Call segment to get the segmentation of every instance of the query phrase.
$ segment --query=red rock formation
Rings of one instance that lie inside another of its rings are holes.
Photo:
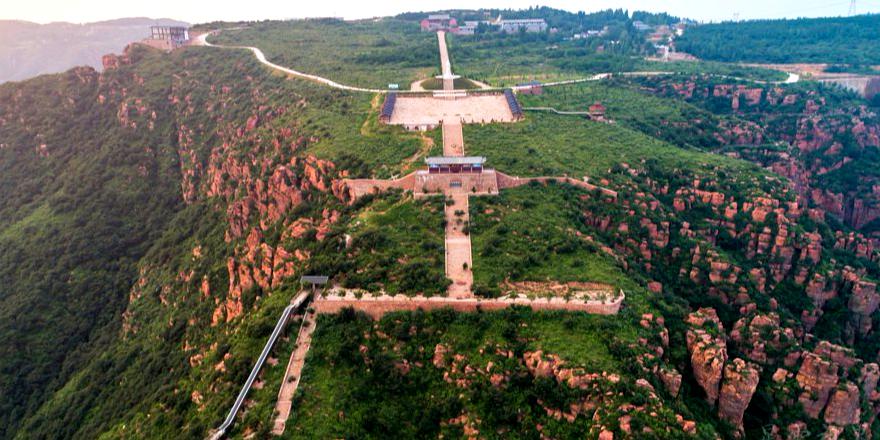
[[[724,367],[724,380],[720,390],[718,414],[720,418],[726,420],[741,430],[743,415],[750,402],[759,382],[760,371],[759,367],[737,358]]]
[[[714,309],[708,308],[703,308],[690,314],[686,320],[689,327],[686,335],[688,350],[691,354],[691,365],[696,381],[705,390],[707,401],[713,405],[718,399],[723,367],[727,359],[726,343],[723,337],[723,327]]]
[[[872,320],[871,315],[877,310],[880,305],[880,294],[877,293],[875,283],[861,280],[854,274],[852,274],[851,282],[853,283],[852,292],[848,304],[848,308],[853,314],[850,319],[858,329],[861,335],[867,335],[872,326]]]
[[[730,334],[731,339],[735,342],[737,347],[748,359],[761,364],[773,363],[777,359],[769,358],[767,351],[768,347],[775,353],[783,353],[795,342],[795,334],[793,330],[788,328],[781,328],[779,317],[775,312],[767,314],[759,314],[749,317],[745,316],[736,322]]]
[[[673,368],[663,368],[658,371],[658,376],[671,396],[677,397],[681,387],[682,375],[678,371]]]
[[[831,396],[826,409],[824,419],[826,423],[841,426],[858,423],[860,418],[860,397],[859,388],[855,385],[851,383],[846,383],[841,386],[836,388]]]
[[[823,359],[817,354],[806,352],[803,356],[803,362],[797,374],[796,379],[802,391],[798,399],[803,406],[805,413],[812,418],[817,418],[827,402],[833,389],[838,385],[838,364]]]

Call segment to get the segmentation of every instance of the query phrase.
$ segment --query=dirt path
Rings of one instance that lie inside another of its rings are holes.
[[[434,140],[426,135],[424,132],[418,132],[419,138],[422,146],[415,154],[405,160],[401,169],[402,174],[410,172],[413,167],[417,166],[416,163],[420,158],[427,157],[434,146]]]
[[[427,79],[421,79],[411,83],[410,91],[415,92],[423,92],[427,90],[423,87],[423,82],[427,81]]]
[[[275,412],[276,415],[273,426],[272,433],[277,436],[283,434],[292,408],[292,400],[295,395],[310,346],[312,334],[316,325],[316,315],[314,311],[310,312],[306,311],[298,335],[296,342],[296,347],[291,354],[287,368],[279,392],[276,403]]]

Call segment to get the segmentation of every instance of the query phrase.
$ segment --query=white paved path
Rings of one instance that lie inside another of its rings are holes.
[[[211,47],[235,49],[246,49],[253,52],[258,61],[267,66],[275,70],[297,77],[326,85],[334,88],[351,91],[377,93],[387,93],[389,90],[364,88],[341,84],[326,78],[301,72],[275,64],[268,60],[264,54],[259,48],[247,46],[227,46],[215,45],[207,41],[207,37],[215,32],[199,35],[198,40],[199,44],[204,46]]]

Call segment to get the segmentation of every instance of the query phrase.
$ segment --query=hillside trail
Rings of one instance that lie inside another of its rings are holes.
[[[292,403],[299,384],[307,355],[310,348],[313,333],[316,327],[316,312],[312,309],[305,313],[299,330],[294,349],[291,354],[276,401],[275,412],[276,416],[273,425],[272,433],[277,436],[283,435],[292,407]]]

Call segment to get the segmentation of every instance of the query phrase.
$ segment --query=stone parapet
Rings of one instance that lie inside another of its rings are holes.
[[[617,315],[626,295],[621,291],[616,298],[604,301],[594,300],[568,300],[559,297],[549,298],[511,298],[495,299],[469,298],[455,299],[444,297],[407,296],[403,295],[383,295],[375,296],[365,295],[359,298],[355,294],[321,296],[314,301],[313,306],[318,313],[329,314],[337,313],[344,308],[350,307],[368,314],[377,319],[390,312],[399,311],[431,310],[450,308],[458,312],[473,312],[479,309],[487,311],[504,309],[513,305],[528,306],[535,310],[561,310],[603,315]]]

